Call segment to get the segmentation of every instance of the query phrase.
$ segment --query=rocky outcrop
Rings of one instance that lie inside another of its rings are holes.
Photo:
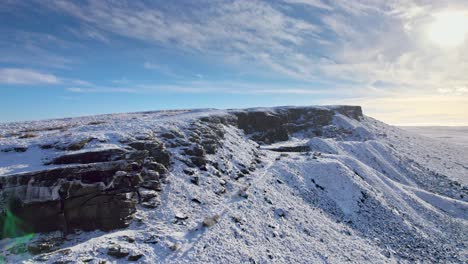
[[[245,131],[255,141],[266,144],[270,144],[275,142],[288,140],[289,136],[300,131],[306,131],[314,135],[318,136],[322,135],[325,127],[331,124],[334,116],[338,113],[352,118],[358,120],[363,117],[362,110],[360,106],[338,106],[325,108],[303,107],[296,107],[274,108],[266,110],[262,109],[258,110],[253,109],[249,110],[234,112],[234,114],[237,118],[237,126]]]
[[[2,189],[0,206],[3,212],[0,216],[0,225],[12,227],[0,231],[0,237],[13,237],[35,232],[61,231],[67,233],[76,229],[87,230],[101,229],[106,230],[125,227],[129,224],[137,204],[140,200],[140,187],[160,191],[161,181],[168,172],[170,164],[170,156],[161,142],[154,140],[150,141],[137,141],[128,144],[132,150],[112,149],[66,154],[56,158],[50,163],[55,165],[74,164],[53,169],[0,177],[0,185]]]
[[[75,229],[91,230],[96,229],[106,230],[128,226],[129,217],[135,210],[136,199],[133,194],[141,180],[137,174],[127,174],[122,172],[129,169],[127,162],[113,162],[96,165],[83,165],[9,176],[0,178],[3,187],[2,198],[3,202],[9,213],[19,221],[11,224],[15,227],[9,232],[2,231],[1,237],[11,237],[33,232],[46,232],[59,230],[66,233]],[[0,222],[11,221],[11,216],[5,214],[0,217]]]

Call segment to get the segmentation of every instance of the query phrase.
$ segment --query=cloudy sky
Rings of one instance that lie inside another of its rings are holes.
[[[392,124],[468,125],[468,2],[464,0],[354,0],[274,0],[268,1],[242,0],[68,1],[36,1],[2,0],[0,6],[0,122],[119,112],[184,108],[238,108],[256,106],[334,104],[362,105],[366,114]]]

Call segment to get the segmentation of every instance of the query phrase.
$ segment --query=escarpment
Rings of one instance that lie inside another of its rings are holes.
[[[149,134],[133,134],[120,138],[118,147],[103,147],[96,149],[85,147],[99,140],[92,137],[72,139],[67,142],[57,142],[50,144],[41,144],[40,148],[46,150],[52,149],[57,151],[58,155],[43,162],[44,166],[40,170],[8,175],[0,177],[2,214],[0,218],[0,225],[10,220],[8,215],[14,215],[18,226],[13,230],[3,230],[0,237],[10,237],[19,236],[32,232],[41,232],[60,231],[67,233],[77,229],[85,230],[122,228],[129,225],[139,202],[142,202],[141,191],[148,190],[163,192],[164,180],[171,169],[171,161],[175,153],[190,168],[205,170],[207,165],[216,167],[216,174],[230,173],[221,164],[215,163],[210,164],[205,155],[214,155],[223,143],[224,127],[232,127],[240,129],[253,140],[259,143],[272,143],[286,140],[296,132],[306,132],[314,136],[321,136],[337,112],[357,120],[363,117],[361,107],[345,106],[331,107],[292,107],[272,109],[259,109],[233,110],[222,113],[193,118],[184,132],[180,132],[181,127],[176,127],[169,130],[157,128]],[[248,166],[241,164],[244,168],[235,173],[235,178],[249,173]],[[95,126],[106,124],[103,122],[90,122]],[[32,129],[36,133],[50,129]],[[19,146],[12,149],[28,149]],[[198,182],[198,178],[194,178],[193,182]],[[55,139],[48,137],[49,142]],[[157,196],[152,198],[157,201]],[[152,203],[157,207],[157,202]]]

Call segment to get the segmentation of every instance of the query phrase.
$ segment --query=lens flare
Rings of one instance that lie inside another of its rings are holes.
[[[468,14],[461,12],[452,11],[448,12],[438,13],[434,15],[434,19],[433,23],[429,25],[428,35],[429,39],[434,43],[440,46],[447,47],[453,47],[461,45],[464,42],[466,34],[468,33]]]
[[[33,238],[35,234],[30,232],[30,228],[26,223],[16,216],[7,208],[2,217],[3,222],[2,233],[3,238],[10,238],[6,244],[2,245],[2,249],[10,249],[22,244],[24,244]],[[5,263],[5,258],[2,256],[0,256],[0,264]]]

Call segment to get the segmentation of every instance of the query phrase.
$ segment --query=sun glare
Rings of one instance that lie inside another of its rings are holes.
[[[453,11],[451,12],[447,12],[439,13],[434,15],[434,21],[430,24],[429,29],[429,39],[436,44],[445,47],[455,47],[460,45],[464,42],[466,34],[468,33],[468,16],[466,13]]]

